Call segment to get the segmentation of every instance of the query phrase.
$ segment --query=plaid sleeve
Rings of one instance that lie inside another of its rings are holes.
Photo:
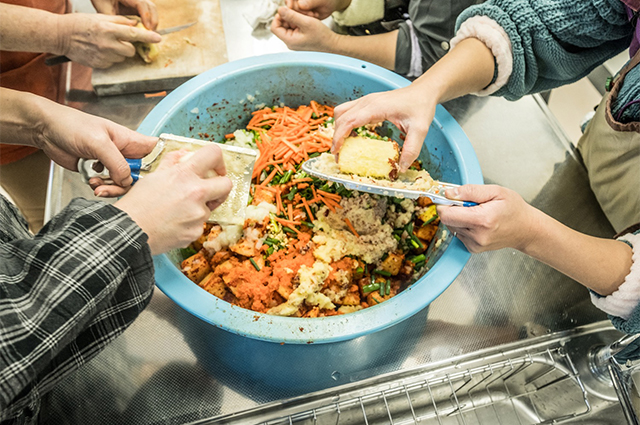
[[[149,302],[154,286],[152,261],[146,234],[121,210],[100,202],[76,199],[40,231],[35,237],[29,233],[15,208],[5,199],[0,197],[0,318],[0,422],[26,416],[37,416],[40,397],[67,374],[80,366],[98,353],[133,321]]]

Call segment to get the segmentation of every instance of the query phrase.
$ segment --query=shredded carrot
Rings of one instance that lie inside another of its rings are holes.
[[[356,237],[360,237],[360,236],[357,232],[349,219],[345,217],[344,220],[347,225],[351,231]]]
[[[233,133],[229,133],[224,135],[225,139],[231,139],[235,137]]]
[[[293,216],[293,207],[291,203],[289,203],[288,206],[288,214],[289,220],[293,222],[294,221]]]
[[[316,191],[324,197],[333,199],[339,202],[342,198],[340,195],[327,192],[323,190],[319,189]]]
[[[167,95],[167,92],[165,91],[160,91],[162,92],[150,93],[145,93],[143,97],[148,98],[163,97]]]
[[[260,185],[262,186],[266,186],[273,178],[277,172],[277,171],[274,167],[274,169]]]
[[[323,196],[323,201],[326,205],[330,205],[335,208],[339,208],[341,209],[342,207],[338,202],[330,198],[324,197]]]
[[[279,222],[279,223],[292,228],[297,225],[300,225],[301,223],[300,221],[296,221],[283,219],[279,217],[274,217],[275,220]]]
[[[304,177],[306,178],[302,178],[294,179],[291,181],[293,184],[307,182],[312,182],[313,180],[309,177]]]
[[[277,210],[277,214],[284,210],[281,197],[281,192],[277,190],[276,194]]]

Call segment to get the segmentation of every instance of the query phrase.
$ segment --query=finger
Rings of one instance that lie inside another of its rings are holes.
[[[159,19],[158,18],[158,14],[155,5],[147,2],[140,2],[137,7],[138,14],[140,15],[142,23],[147,29],[151,30],[155,30],[157,27]]]
[[[213,170],[220,176],[226,175],[226,170],[222,154],[220,147],[215,144],[210,144],[200,149],[188,160],[184,163],[189,167],[199,176],[202,178],[207,178],[211,170]]]
[[[386,118],[386,111],[382,108],[370,107],[370,95],[363,97],[347,111],[341,114],[335,121],[334,133],[333,140],[332,153],[338,152],[344,140],[350,133],[354,129],[370,123],[384,121]]]
[[[210,206],[217,206],[224,202],[227,198],[233,186],[231,181],[228,177],[224,176],[220,176],[212,178],[203,180],[203,181],[206,186],[208,195],[207,198],[207,204],[210,208]]]
[[[470,201],[475,202],[480,204],[488,202],[497,198],[500,194],[500,187],[495,185],[485,185],[467,184],[451,189],[447,189],[445,192],[445,196],[451,199]]]
[[[182,158],[190,152],[185,149],[180,150],[172,152],[165,154],[157,168],[157,171],[163,170],[171,167],[181,162]]]
[[[145,135],[129,129],[123,126],[111,122],[107,122],[109,126],[108,131],[110,138],[117,147],[126,158],[141,158],[150,153],[157,144],[160,138]]]
[[[114,185],[100,185],[94,188],[94,192],[95,196],[105,198],[113,198],[122,196],[127,193],[131,186],[125,187]]]
[[[162,38],[158,33],[146,29],[123,25],[120,25],[114,28],[114,33],[115,37],[122,41],[135,42],[152,43],[156,43],[161,42]]]
[[[277,11],[280,15],[282,20],[286,21],[291,27],[297,28],[304,27],[308,23],[310,19],[314,19],[303,14],[286,7],[282,7]]]
[[[137,23],[138,22],[134,19],[128,18],[124,16],[120,15],[116,15],[106,14],[107,15],[102,18],[112,23],[120,25],[134,27]]]
[[[399,164],[400,171],[404,173],[418,157],[422,148],[427,134],[428,128],[424,129],[412,127],[408,132],[403,144]]]
[[[281,39],[283,39],[286,35],[287,29],[285,28],[285,24],[279,14],[276,14],[271,24],[271,32],[277,37]]]
[[[135,56],[136,52],[135,46],[131,43],[123,40],[119,40],[115,43],[112,43],[112,48],[105,59],[114,62],[118,62],[122,61],[126,58]]]

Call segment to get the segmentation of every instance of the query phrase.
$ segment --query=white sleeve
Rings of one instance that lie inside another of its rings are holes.
[[[354,26],[368,24],[383,19],[385,10],[385,0],[352,0],[350,4],[345,10],[333,13],[332,16],[336,23],[341,26]]]
[[[621,285],[614,293],[605,297],[599,297],[592,293],[591,298],[594,305],[608,314],[627,320],[640,301],[640,234],[627,234],[617,239],[630,243],[633,247],[632,261],[633,261],[630,272]]]
[[[497,77],[495,81],[487,87],[474,94],[481,95],[489,95],[495,92],[507,83],[512,72],[513,66],[513,61],[511,41],[503,28],[493,20],[485,16],[475,16],[462,23],[457,33],[450,43],[451,50],[461,41],[468,38],[476,38],[485,44],[493,53],[497,66]]]

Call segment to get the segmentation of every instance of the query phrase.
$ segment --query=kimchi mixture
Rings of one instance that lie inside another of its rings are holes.
[[[381,303],[398,294],[417,278],[425,269],[427,248],[435,237],[439,222],[434,205],[427,197],[416,200],[392,198],[350,191],[339,185],[309,176],[300,169],[303,162],[330,150],[333,136],[333,108],[313,102],[294,109],[285,106],[261,109],[255,112],[246,128],[225,136],[225,143],[257,149],[261,152],[253,171],[250,205],[246,209],[244,226],[205,224],[202,236],[183,251],[182,271],[191,280],[210,293],[232,304],[261,313],[297,317],[317,317],[349,313]],[[381,138],[376,133],[362,127],[358,132],[372,138]],[[419,171],[422,165],[417,160],[411,168]]]

